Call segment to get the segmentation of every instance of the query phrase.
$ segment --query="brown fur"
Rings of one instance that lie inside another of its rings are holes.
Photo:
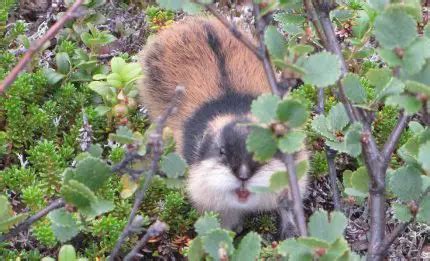
[[[228,86],[240,93],[252,94],[256,96],[265,92],[271,92],[261,62],[217,20],[213,18],[194,17],[185,19],[162,31],[152,39],[148,43],[141,55],[145,75],[140,90],[141,101],[148,110],[152,120],[163,112],[171,99],[177,85],[185,86],[186,94],[176,115],[168,120],[167,125],[174,130],[178,150],[182,152],[182,131],[184,122],[204,103],[221,95],[223,91],[223,74],[229,76]],[[208,42],[208,27],[219,40],[219,51],[224,59],[224,72],[220,71],[219,58]]]

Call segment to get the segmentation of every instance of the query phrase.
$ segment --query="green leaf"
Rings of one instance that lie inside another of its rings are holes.
[[[403,58],[403,64],[402,68],[409,74],[412,75],[419,72],[425,64],[426,59],[430,57],[430,39],[423,37],[425,38],[419,38],[406,49]]]
[[[125,83],[125,82],[122,81],[122,78],[120,74],[118,73],[112,73],[108,75],[106,80],[108,84],[116,88],[120,88],[124,87]]]
[[[71,68],[71,64],[70,59],[68,54],[64,52],[59,52],[61,53],[57,53],[55,57],[57,69],[60,73],[65,75],[69,73]]]
[[[194,225],[195,229],[199,236],[203,236],[207,234],[211,231],[220,228],[220,224],[218,220],[214,215],[209,213],[205,213],[204,216],[200,217],[196,222]]]
[[[410,121],[408,125],[409,129],[410,130],[414,133],[412,134],[418,134],[422,132],[423,130],[424,132],[424,128],[419,122],[415,121]]]
[[[199,14],[202,10],[202,8],[200,4],[194,3],[190,1],[186,1],[183,5],[182,8],[184,12],[190,14],[190,15],[194,15]]]
[[[303,32],[302,26],[305,21],[305,17],[303,15],[299,14],[294,14],[283,12],[282,13],[278,13],[274,15],[273,19],[278,22],[282,30],[283,31],[291,35],[294,35],[299,34]]]
[[[377,10],[382,11],[383,11],[390,2],[390,0],[370,0],[368,1],[371,7]]]
[[[79,231],[78,225],[71,214],[63,209],[59,209],[49,212],[48,217],[51,221],[51,227],[53,232],[55,236],[60,242],[64,242],[68,241],[77,235]]]
[[[251,105],[251,112],[254,116],[258,118],[261,123],[263,123],[267,124],[273,121],[276,117],[276,113],[277,105],[280,101],[280,97],[270,94],[263,94],[253,101]]]
[[[287,43],[283,36],[278,32],[276,27],[271,25],[269,25],[266,30],[264,36],[264,40],[270,54],[275,60],[280,60],[282,61],[287,51]]]
[[[63,245],[60,249],[58,256],[58,261],[75,261],[77,260],[76,256],[76,252],[73,246],[71,245]]]
[[[349,127],[347,132],[345,136],[345,149],[348,154],[354,157],[358,157],[360,155],[361,151],[361,133],[362,127],[360,123],[355,123]]]
[[[304,55],[310,53],[312,53],[314,51],[314,47],[310,45],[299,44],[290,47],[291,51],[297,55]]]
[[[417,163],[418,152],[419,148],[419,139],[417,136],[413,136],[415,137],[410,138],[403,146],[399,148],[397,152],[400,157],[406,162],[411,163]]]
[[[324,254],[320,259],[321,261],[325,261],[340,260],[338,259],[344,255],[344,254],[349,252],[349,248],[348,243],[344,238],[339,238],[328,248],[326,254]]]
[[[408,206],[398,203],[394,203],[392,206],[394,214],[394,217],[400,221],[405,222],[409,222],[413,217]]]
[[[405,202],[412,200],[417,200],[422,193],[421,189],[416,189],[422,187],[422,180],[420,176],[421,175],[419,170],[412,166],[407,165],[396,170],[393,174],[390,180],[390,184],[391,190],[399,199]]]
[[[100,144],[91,144],[87,151],[92,157],[96,158],[100,158],[102,156],[103,150]]]
[[[140,64],[136,63],[127,63],[121,70],[119,74],[120,74],[121,78],[124,83],[127,83],[134,80],[138,79],[142,72],[142,68]]]
[[[80,210],[84,215],[91,217],[96,217],[108,212],[112,211],[115,207],[114,203],[110,201],[106,200],[98,199],[94,202],[91,202],[90,208],[84,208]]]
[[[345,77],[342,81],[344,88],[346,96],[353,102],[356,103],[365,103],[367,99],[367,95],[366,92],[361,84],[359,76],[355,74],[350,73],[345,76]]]
[[[335,211],[331,212],[328,217],[326,210],[319,210],[313,214],[309,219],[308,227],[310,236],[332,243],[343,236],[344,229],[346,228],[347,223],[347,219],[342,213]]]
[[[295,127],[299,127],[305,123],[309,115],[304,104],[297,100],[291,99],[286,99],[288,100],[284,100],[279,103],[276,111],[278,116],[279,120],[283,122],[287,122],[288,126],[295,128]]]
[[[261,239],[260,235],[254,232],[250,232],[242,239],[239,245],[237,250],[235,252],[232,259],[233,261],[252,260],[257,260],[260,254],[261,244]]]
[[[162,158],[160,165],[160,167],[161,171],[167,175],[167,177],[172,178],[177,178],[184,175],[186,170],[187,165],[186,163],[179,154],[172,152],[174,153],[170,153]]]
[[[379,92],[388,84],[392,77],[392,75],[391,71],[387,68],[372,68],[366,73],[366,77],[369,81],[370,84],[376,87],[377,91]]]
[[[73,180],[69,180],[66,185],[64,183],[61,189],[61,193],[63,197],[66,202],[76,206],[79,209],[90,208],[91,203],[97,201],[97,199],[94,193],[87,187],[83,184],[77,181]]]
[[[6,232],[15,225],[21,222],[27,218],[27,214],[26,213],[15,215],[13,215],[13,210],[6,196],[0,195],[0,233],[5,232]]]
[[[43,70],[44,74],[47,79],[48,84],[53,85],[59,82],[64,78],[65,78],[65,75],[58,73],[54,70],[50,68],[44,68]]]
[[[405,84],[401,81],[395,78],[391,78],[391,79],[382,89],[378,90],[377,96],[376,96],[375,100],[379,100],[387,96],[392,95],[396,95],[402,93],[405,87]]]
[[[378,51],[378,53],[381,57],[390,67],[394,67],[399,66],[402,64],[402,60],[401,59],[393,50],[389,49],[379,48]]]
[[[413,18],[406,13],[400,9],[396,9],[392,10],[386,10],[383,14],[378,16],[375,21],[375,34],[376,40],[385,48],[395,49],[396,47],[405,48],[413,42],[417,36],[416,23]]]
[[[304,82],[307,83],[312,84],[318,87],[326,87],[335,83],[339,78],[341,74],[340,63],[337,56],[333,54],[326,52],[319,52],[321,53],[314,54],[310,56],[304,61],[303,68],[306,72],[303,78]]]
[[[421,108],[421,102],[415,97],[407,95],[392,95],[394,96],[389,96],[386,100],[386,105],[398,106],[403,109],[404,109],[405,113],[411,115],[417,113]]]
[[[287,240],[280,242],[280,243],[277,248],[278,253],[282,256],[285,257],[290,256],[289,260],[312,260],[313,249],[306,245],[300,242],[299,242],[295,239],[287,239]]]
[[[203,241],[203,246],[206,251],[209,255],[211,257],[215,260],[220,260],[221,257],[219,256],[220,250],[222,247],[229,256],[234,252],[233,240],[232,238],[226,230],[218,229],[215,230],[213,230],[206,235],[202,237]]]
[[[107,106],[100,105],[95,108],[95,112],[100,116],[102,116],[106,114],[107,112],[111,111],[111,108]]]
[[[117,130],[115,134],[112,134],[112,133],[109,135],[109,139],[120,143],[123,144],[130,144],[134,142],[133,134],[131,130],[128,127],[124,126],[120,126]]]
[[[354,188],[350,187],[347,188],[346,187],[344,191],[347,195],[355,197],[364,198],[368,196],[368,193],[364,193]]]
[[[258,161],[265,161],[273,157],[277,150],[277,143],[272,133],[267,129],[260,127],[253,127],[251,133],[247,136],[246,146],[248,151],[253,153],[254,159]]]
[[[191,242],[188,252],[188,256],[187,256],[189,260],[201,260],[204,256],[204,251],[202,241],[200,236],[196,236]]]
[[[89,88],[104,98],[112,97],[114,96],[114,92],[112,91],[111,87],[104,82],[98,81],[92,81],[88,86]]]
[[[420,146],[418,152],[418,161],[426,172],[430,173],[430,141],[427,141],[427,142],[421,145]]]
[[[300,150],[304,147],[304,141],[306,137],[305,133],[301,131],[289,131],[285,136],[280,139],[279,140],[279,149],[284,153],[288,153],[290,154],[296,152]]]
[[[335,137],[331,131],[330,131],[328,126],[328,122],[325,116],[323,115],[317,115],[313,120],[311,126],[314,131],[326,138],[330,140],[336,140],[336,135]]]
[[[168,9],[169,10],[178,11],[182,8],[184,1],[185,0],[157,0],[158,5],[162,8]]]
[[[120,74],[122,70],[126,65],[126,63],[123,58],[119,57],[113,57],[111,61],[111,69],[113,73],[115,73]]]
[[[322,240],[318,238],[314,237],[302,237],[297,239],[297,243],[298,241],[301,245],[306,246],[312,249],[317,248],[328,248],[330,245],[326,240]]]
[[[408,77],[408,81],[409,80],[423,84],[424,84],[425,87],[423,88],[420,86],[416,84],[412,86],[408,87],[410,88],[413,87],[421,89],[421,91],[426,93],[428,96],[430,81],[430,60],[428,59],[427,58],[426,63],[421,70],[421,71],[416,74],[413,75]]]
[[[420,204],[419,209],[417,215],[417,221],[420,222],[428,224],[430,224],[430,196],[425,196],[422,200]]]
[[[427,24],[424,28],[424,35],[425,37],[430,38],[430,24]]]
[[[273,191],[279,191],[289,185],[289,181],[287,172],[283,171],[279,171],[272,174],[272,176],[270,178],[270,189]]]
[[[343,130],[348,124],[349,122],[349,118],[346,111],[344,106],[342,103],[338,103],[330,109],[327,119],[329,124],[328,127],[331,131],[335,132]]]
[[[112,174],[110,167],[103,161],[99,159],[91,157],[90,157],[78,162],[73,179],[83,184],[93,191],[96,191],[104,185],[108,179]]]
[[[367,195],[369,190],[369,184],[370,180],[369,176],[365,167],[361,167],[352,173],[351,179],[350,181],[353,188]]]

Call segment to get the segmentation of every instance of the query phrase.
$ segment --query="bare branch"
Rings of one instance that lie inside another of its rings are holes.
[[[303,0],[305,8],[309,20],[311,20],[311,21],[314,26],[316,32],[323,45],[323,46],[327,46],[327,42],[325,34],[322,32],[320,26],[321,26],[319,22],[318,15],[313,5],[311,0]]]
[[[0,94],[4,93],[5,90],[14,82],[18,75],[25,67],[31,60],[32,56],[41,49],[43,45],[55,36],[63,27],[66,22],[74,17],[77,10],[84,1],[85,0],[77,0],[64,14],[46,33],[43,37],[39,39],[33,44],[31,46],[27,51],[22,58],[18,63],[1,83],[0,86]]]
[[[377,250],[378,253],[380,253],[380,255],[385,255],[385,253],[396,239],[400,236],[400,234],[404,232],[405,230],[409,225],[412,221],[410,221],[408,222],[400,223],[400,224],[396,226],[390,234],[386,236],[384,240],[380,245]]]
[[[128,261],[133,259],[134,257],[139,256],[138,252],[147,242],[151,237],[156,237],[160,235],[165,232],[168,228],[167,224],[157,220],[155,223],[150,226],[145,234],[139,241],[129,254],[124,258],[124,261]]]
[[[272,93],[278,96],[282,96],[282,92],[280,91],[270,59],[270,57],[266,46],[264,42],[264,36],[265,30],[267,26],[267,22],[265,21],[265,17],[261,17],[260,8],[258,4],[254,4],[253,9],[255,20],[257,33],[257,37],[259,44],[259,52],[261,53],[263,66],[270,86],[272,90]]]
[[[44,217],[52,211],[56,209],[58,209],[65,206],[65,201],[62,199],[57,199],[51,203],[46,207],[24,221],[19,224],[14,228],[9,231],[9,232],[5,234],[0,236],[0,242],[2,242],[6,240],[19,234],[21,231],[28,230],[31,225]]]
[[[161,157],[163,151],[162,132],[166,122],[169,117],[174,114],[185,91],[182,86],[177,86],[175,92],[175,94],[171,102],[164,113],[160,116],[158,118],[156,122],[156,128],[155,132],[150,135],[150,140],[148,143],[148,149],[152,154],[152,159],[150,169],[146,177],[144,184],[137,190],[132,210],[131,211],[128,222],[117,242],[109,257],[109,260],[113,261],[120,251],[122,245],[126,239],[133,231],[133,222],[137,214],[139,208],[145,197],[145,193],[150,185],[152,178],[158,170],[159,166],[159,161]]]
[[[307,236],[307,229],[306,222],[304,216],[304,212],[300,193],[298,183],[296,172],[295,164],[293,156],[290,154],[283,154],[283,161],[287,169],[288,174],[289,178],[289,182],[291,191],[291,195],[293,200],[293,207],[295,215],[297,225],[301,236]]]
[[[384,166],[388,166],[388,164],[395,149],[397,145],[401,135],[403,132],[408,122],[409,118],[402,110],[399,116],[398,121],[395,127],[388,138],[388,139],[384,146],[382,153],[383,160],[383,164]]]
[[[337,152],[338,151],[333,150],[327,146],[326,145],[325,150],[326,156],[329,169],[329,177],[331,186],[334,209],[340,211],[341,209],[341,203],[339,190],[337,184],[337,175],[335,163],[335,159]]]

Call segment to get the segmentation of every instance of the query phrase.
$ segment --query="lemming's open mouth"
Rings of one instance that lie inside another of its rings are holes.
[[[235,192],[238,197],[239,202],[245,203],[248,199],[251,193],[250,191],[243,186],[240,186],[242,187],[236,189]]]

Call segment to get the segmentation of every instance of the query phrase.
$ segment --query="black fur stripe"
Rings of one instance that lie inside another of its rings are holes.
[[[217,62],[218,69],[220,73],[220,77],[219,81],[220,87],[226,91],[229,90],[230,86],[230,81],[229,76],[226,69],[226,64],[225,55],[222,49],[221,43],[219,38],[215,30],[211,24],[205,23],[203,26],[207,34],[207,42],[208,44],[211,48],[215,55]]]
[[[184,127],[183,142],[184,146],[183,150],[184,156],[189,165],[196,161],[195,156],[198,154],[197,147],[198,142],[203,139],[203,135],[208,126],[209,122],[219,115],[231,114],[236,115],[242,115],[248,113],[250,110],[250,105],[255,97],[248,95],[231,92],[227,92],[226,94],[213,101],[208,102],[193,114],[191,118],[187,120]]]

